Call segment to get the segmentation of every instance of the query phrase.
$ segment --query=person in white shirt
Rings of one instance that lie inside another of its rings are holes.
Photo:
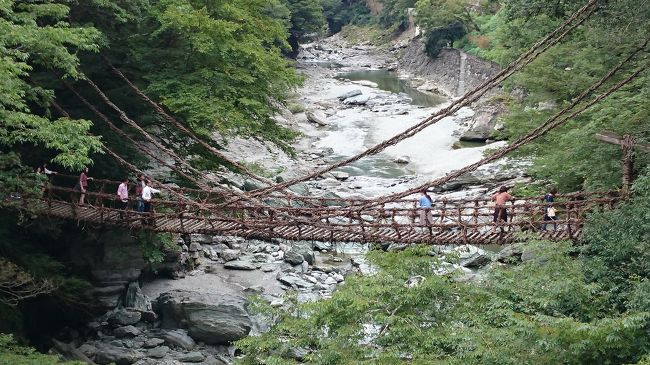
[[[153,194],[158,193],[160,193],[160,190],[155,189],[151,187],[151,182],[150,180],[146,180],[145,186],[143,189],[142,194],[142,198],[144,205],[144,212],[151,212],[151,202]]]

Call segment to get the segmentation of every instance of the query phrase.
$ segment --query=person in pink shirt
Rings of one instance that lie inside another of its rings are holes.
[[[93,180],[93,178],[92,177],[88,177],[87,175],[89,171],[88,167],[84,167],[74,188],[74,190],[79,191],[81,192],[79,199],[79,205],[84,205],[85,201],[85,193],[87,189],[88,183],[89,180]]]
[[[498,192],[490,198],[495,202],[495,209],[494,213],[493,222],[496,223],[493,227],[493,232],[496,232],[497,225],[502,221],[507,223],[507,212],[505,204],[513,198],[508,192],[508,188],[505,186],[501,186]],[[505,230],[501,227],[502,232]]]
[[[117,198],[119,202],[119,209],[121,209],[126,210],[128,206],[128,178],[124,178],[120,184],[119,185],[117,191]]]

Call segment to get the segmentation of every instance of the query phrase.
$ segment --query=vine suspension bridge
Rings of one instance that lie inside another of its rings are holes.
[[[85,192],[89,205],[79,206],[71,198],[73,182],[58,184],[67,176],[59,175],[41,196],[27,197],[12,203],[14,207],[47,216],[75,220],[82,223],[164,232],[219,234],[256,238],[357,242],[393,242],[439,244],[495,244],[511,243],[523,238],[522,232],[531,232],[542,238],[553,240],[576,239],[581,233],[585,215],[592,210],[611,207],[625,196],[614,192],[579,192],[558,196],[553,204],[558,218],[554,221],[543,221],[546,206],[541,197],[515,200],[507,206],[508,221],[492,223],[493,210],[487,198],[436,200],[430,210],[434,221],[423,224],[417,218],[420,212],[413,194],[448,182],[496,160],[564,125],[629,83],[650,66],[647,60],[621,77],[620,73],[650,42],[649,37],[600,79],[587,88],[570,103],[533,130],[475,163],[399,193],[371,199],[320,198],[298,195],[287,189],[293,185],[304,182],[383,150],[413,136],[443,118],[476,101],[513,74],[527,65],[586,21],[597,9],[597,0],[590,0],[559,26],[500,72],[449,105],[410,128],[354,156],[301,177],[274,184],[267,179],[256,175],[239,163],[228,158],[219,150],[196,135],[152,100],[106,59],[106,66],[130,88],[132,92],[155,110],[165,122],[170,123],[191,142],[223,161],[234,170],[263,184],[263,188],[245,193],[226,188],[211,180],[174,152],[162,139],[149,133],[112,102],[91,79],[85,80],[102,102],[118,115],[121,122],[138,132],[142,138],[172,159],[172,164],[123,131],[72,85],[66,82],[66,87],[78,97],[80,101],[102,121],[141,152],[195,185],[198,189],[168,187],[152,179],[160,187],[165,189],[170,200],[154,200],[155,212],[142,213],[128,209],[117,209],[114,192],[119,182],[95,179],[101,187]],[[104,144],[103,150],[133,173],[142,174],[140,170]],[[63,107],[53,102],[54,108],[63,116],[69,115]],[[624,173],[624,189],[629,181],[629,173]],[[606,89],[596,96],[591,95],[605,85]],[[539,231],[544,223],[548,224],[545,231]]]

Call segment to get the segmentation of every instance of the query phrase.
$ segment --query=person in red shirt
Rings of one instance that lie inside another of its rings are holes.
[[[490,198],[495,202],[495,208],[493,220],[494,223],[507,222],[507,212],[505,204],[513,198],[508,192],[508,188],[505,186],[501,186],[498,192]],[[493,227],[493,232],[496,232],[497,225],[495,224]],[[505,230],[501,227],[502,232]]]
[[[85,167],[80,175],[76,185],[75,184],[74,190],[80,191],[81,193],[79,199],[79,205],[84,205],[85,201],[85,193],[87,189],[88,183],[89,180],[93,180],[93,178],[87,176],[89,170],[88,167]]]

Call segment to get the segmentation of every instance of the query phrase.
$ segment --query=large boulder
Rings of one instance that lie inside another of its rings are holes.
[[[108,314],[108,321],[111,325],[116,326],[125,326],[132,325],[138,323],[141,319],[142,315],[140,311],[128,309],[118,309]]]
[[[338,99],[342,101],[349,98],[357,96],[362,94],[362,91],[358,89],[356,89],[345,93],[338,96]]]
[[[299,242],[292,245],[288,252],[285,253],[285,262],[288,255],[292,255],[296,256],[298,255],[302,256],[303,260],[312,265],[314,264],[315,260],[313,249],[311,244],[307,242]],[[301,261],[296,264],[301,264],[302,260]]]
[[[228,296],[217,294],[200,293],[182,290],[175,290],[161,294],[157,299],[155,306],[162,319],[162,328],[187,328],[189,334],[193,339],[210,344],[225,344],[246,337],[250,331],[252,326],[251,320],[246,310],[246,300],[242,297],[232,295]]]
[[[307,120],[312,123],[316,124],[319,126],[324,126],[328,125],[328,123],[326,119],[326,116],[322,112],[315,110],[310,110],[306,112],[306,114]]]
[[[143,355],[135,350],[104,344],[97,348],[97,352],[95,355],[94,362],[100,365],[107,365],[113,363],[117,365],[129,365],[134,363],[143,357]]]

